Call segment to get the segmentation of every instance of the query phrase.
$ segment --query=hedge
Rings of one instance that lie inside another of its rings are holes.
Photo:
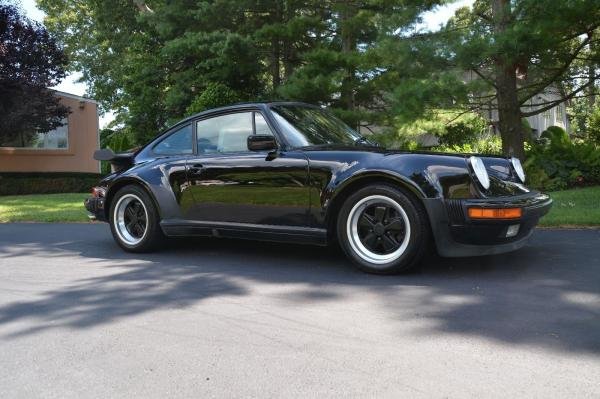
[[[0,195],[44,194],[55,193],[65,193],[88,192],[101,178],[102,174],[90,173],[62,172],[0,172]]]

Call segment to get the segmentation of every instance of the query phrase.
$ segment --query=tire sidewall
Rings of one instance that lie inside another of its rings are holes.
[[[339,244],[349,258],[362,270],[370,273],[381,274],[389,274],[405,271],[413,267],[421,258],[427,241],[426,226],[423,222],[422,216],[419,212],[418,205],[414,204],[410,197],[401,191],[393,187],[381,184],[382,185],[372,185],[361,189],[346,199],[340,211],[337,222],[337,235]],[[378,195],[388,197],[400,205],[407,215],[410,225],[410,235],[407,247],[403,253],[397,258],[386,263],[378,264],[372,263],[359,256],[352,247],[348,236],[347,227],[348,218],[353,207],[362,199],[374,195]]]
[[[111,202],[109,213],[109,222],[112,234],[115,240],[120,247],[127,251],[134,252],[145,252],[152,249],[160,235],[160,230],[158,213],[152,200],[144,189],[135,185],[128,185],[118,190]],[[147,224],[146,231],[142,240],[134,245],[130,244],[122,240],[116,230],[115,221],[115,211],[120,199],[128,194],[133,194],[142,201],[147,213]]]

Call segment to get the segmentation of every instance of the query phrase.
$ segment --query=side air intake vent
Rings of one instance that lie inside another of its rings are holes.
[[[446,200],[446,206],[449,218],[451,224],[455,225],[456,224],[463,224],[465,220],[464,211],[460,200]]]

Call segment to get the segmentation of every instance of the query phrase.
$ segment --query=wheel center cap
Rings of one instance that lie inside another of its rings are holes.
[[[385,230],[383,224],[379,223],[377,223],[374,227],[373,229],[376,235],[380,236],[384,234]]]

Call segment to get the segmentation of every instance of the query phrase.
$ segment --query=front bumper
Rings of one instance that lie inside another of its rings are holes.
[[[88,216],[92,219],[95,219],[101,221],[106,221],[105,212],[104,208],[105,200],[103,197],[89,197],[84,200],[84,205],[89,214]]]
[[[424,203],[429,216],[437,250],[440,256],[451,257],[459,257],[487,255],[509,252],[520,248],[526,244],[540,218],[550,210],[552,202],[549,196],[537,192],[511,197],[488,199],[466,199],[460,200],[426,199]],[[514,219],[501,219],[493,220],[469,219],[467,209],[472,206],[494,208],[522,208],[522,218]],[[507,238],[508,227],[519,225],[517,234]]]

